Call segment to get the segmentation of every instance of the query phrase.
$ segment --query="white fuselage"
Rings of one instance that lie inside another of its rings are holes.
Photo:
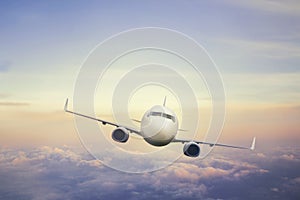
[[[168,144],[173,140],[177,133],[178,129],[178,121],[176,116],[174,112],[164,106],[156,105],[146,112],[143,117],[141,123],[141,133],[144,138],[145,141],[152,145],[157,146],[163,146]]]

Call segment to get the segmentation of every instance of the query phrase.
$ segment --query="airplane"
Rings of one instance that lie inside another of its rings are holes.
[[[209,145],[211,147],[215,146],[226,147],[241,149],[248,149],[253,151],[255,149],[255,145],[256,137],[253,138],[252,143],[250,147],[236,146],[224,144],[217,143],[213,143],[193,140],[177,139],[176,136],[179,131],[186,131],[178,128],[178,120],[174,112],[170,109],[165,106],[166,102],[166,98],[165,97],[163,105],[156,105],[151,108],[145,112],[141,120],[133,120],[140,123],[140,131],[126,126],[100,119],[89,116],[79,113],[68,110],[68,99],[66,99],[64,110],[65,112],[100,122],[104,125],[109,125],[117,127],[112,132],[112,139],[117,142],[124,143],[128,141],[130,133],[134,133],[142,137],[145,141],[151,145],[158,147],[165,146],[171,143],[180,143],[184,144],[183,151],[184,155],[191,157],[198,157],[200,154],[200,148],[199,144]]]

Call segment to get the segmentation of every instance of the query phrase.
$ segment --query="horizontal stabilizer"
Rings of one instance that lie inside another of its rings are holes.
[[[136,119],[131,119],[131,120],[136,122],[141,123],[141,121]]]
[[[184,132],[188,132],[188,130],[184,129],[178,129],[178,131]]]

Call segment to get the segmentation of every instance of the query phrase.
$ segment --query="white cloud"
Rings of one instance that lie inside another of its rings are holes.
[[[277,188],[271,188],[271,191],[275,192],[279,192],[279,189]]]
[[[296,160],[297,160],[295,156],[292,154],[284,154],[280,156],[280,158],[291,161]]]
[[[256,155],[261,158],[265,158],[266,157],[265,154],[261,153],[257,153]]]
[[[12,164],[15,165],[21,165],[29,161],[30,159],[26,156],[25,152],[21,151],[18,153],[18,156],[12,160]]]
[[[50,161],[65,162],[70,162],[77,166],[86,165],[93,167],[98,167],[96,168],[102,167],[102,165],[100,161],[92,159],[93,158],[88,159],[84,158],[84,155],[75,152],[71,149],[67,147],[62,148],[46,146],[45,146],[38,148],[33,151],[29,152],[26,152],[22,150],[15,152],[7,151],[10,153],[4,154],[0,154],[0,160],[4,160],[3,164],[17,166],[21,166],[26,164],[29,165],[33,165],[38,162]]]

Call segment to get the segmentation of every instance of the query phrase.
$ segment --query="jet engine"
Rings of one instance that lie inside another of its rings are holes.
[[[128,130],[122,127],[119,127],[115,129],[112,133],[112,138],[113,140],[118,142],[123,143],[127,142],[128,138],[129,140],[129,135]]]
[[[191,157],[195,157],[199,156],[200,152],[200,148],[198,144],[194,142],[189,142],[185,144],[183,150],[184,154],[187,156]]]

